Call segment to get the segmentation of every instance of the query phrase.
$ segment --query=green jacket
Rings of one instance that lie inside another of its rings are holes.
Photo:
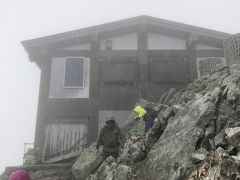
[[[106,125],[100,130],[100,131],[98,139],[97,138],[96,148],[98,148],[102,145],[104,150],[110,152],[118,152],[122,141],[123,137],[121,130],[116,126],[115,128],[111,128]]]

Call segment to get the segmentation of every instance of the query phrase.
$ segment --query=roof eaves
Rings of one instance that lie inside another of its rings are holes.
[[[199,34],[207,36],[210,36],[215,38],[224,39],[228,38],[231,34],[226,33],[213,30],[200,27],[172,21],[162,19],[144,15],[140,16],[139,16],[127,19],[111,22],[94,26],[80,29],[61,33],[47,36],[34,39],[27,40],[21,42],[26,49],[36,46],[47,44],[52,42],[65,40],[68,39],[75,38],[88,35],[92,33],[95,33],[109,29],[114,27],[114,29],[131,24],[146,23],[153,24],[161,26],[170,28],[174,28]]]

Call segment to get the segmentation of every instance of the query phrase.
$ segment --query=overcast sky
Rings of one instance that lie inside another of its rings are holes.
[[[18,165],[22,163],[24,142],[33,142],[36,118],[40,72],[35,64],[30,62],[26,53],[20,41],[58,33],[68,31],[99,24],[127,18],[142,15],[147,15],[165,19],[203,27],[225,32],[230,33],[236,33],[240,32],[240,0],[0,0],[0,98],[0,174],[6,166]]]

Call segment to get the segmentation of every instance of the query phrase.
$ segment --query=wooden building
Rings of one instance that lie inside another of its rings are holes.
[[[140,16],[132,18],[72,31],[25,41],[21,42],[29,55],[30,61],[35,62],[41,70],[41,76],[38,109],[35,136],[35,147],[42,150],[44,159],[51,162],[60,160],[74,156],[78,150],[94,141],[97,136],[99,128],[103,125],[105,116],[114,115],[120,125],[139,98],[158,97],[168,89],[173,87],[179,89],[209,70],[209,67],[221,61],[223,57],[223,41],[229,34],[207,29],[147,16]]]

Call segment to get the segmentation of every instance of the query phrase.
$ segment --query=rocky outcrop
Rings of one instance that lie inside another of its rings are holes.
[[[240,179],[239,162],[239,160],[236,160],[221,148],[219,148],[211,154],[208,158],[199,165],[196,167],[194,169],[190,174],[190,176],[186,179],[191,180],[238,180]]]
[[[216,88],[213,92],[205,94],[204,96],[200,95],[196,95],[194,99],[189,102],[183,110],[178,111],[174,117],[169,120],[168,125],[159,140],[151,150],[148,155],[146,161],[145,159],[143,170],[153,179],[162,179],[160,180],[176,179],[180,178],[186,170],[190,168],[192,163],[189,154],[192,154],[196,148],[197,142],[201,137],[204,133],[204,128],[209,125],[214,115],[215,111],[215,107],[220,89]]]
[[[240,131],[240,79],[239,66],[227,68],[225,65],[217,69],[217,71],[210,75],[197,80],[185,89],[177,91],[171,89],[162,96],[157,103],[143,101],[147,106],[151,107],[158,106],[160,110],[158,116],[154,121],[152,128],[144,135],[143,130],[144,122],[137,122],[133,120],[134,114],[131,114],[124,124],[123,131],[127,137],[124,145],[121,151],[119,159],[115,161],[105,161],[95,173],[87,178],[92,180],[99,179],[107,179],[111,180],[118,179],[122,179],[116,174],[119,174],[126,179],[165,180],[190,179],[198,178],[201,179],[207,179],[217,177],[224,179],[231,177],[238,177],[240,160],[240,143],[239,139]],[[225,172],[225,175],[217,175],[217,171]],[[225,163],[232,163],[230,167],[225,167]],[[213,158],[216,163],[216,167],[212,164]],[[195,174],[201,171],[204,175]],[[206,175],[206,168],[208,168],[207,173],[212,175]]]
[[[235,65],[229,69],[225,67],[211,75],[211,76],[200,79],[191,84],[184,90],[175,94],[175,103],[182,104],[183,108],[179,108],[175,115],[168,120],[168,123],[166,128],[156,143],[150,151],[141,166],[140,171],[144,172],[146,179],[172,180],[177,179],[187,179],[192,168],[196,167],[196,163],[203,162],[208,162],[210,152],[214,152],[215,154],[210,157],[216,157],[215,149],[219,147],[225,148],[225,154],[230,158],[226,161],[234,162],[234,158],[238,159],[239,145],[239,112],[240,84],[239,67]],[[234,177],[238,177],[239,170],[236,162],[232,164],[234,173],[235,173]],[[229,178],[231,176],[229,175],[219,177],[223,179]],[[218,159],[220,164],[225,162],[222,158]],[[226,174],[232,174],[227,170],[230,168],[226,168]],[[225,167],[221,167],[221,171],[225,171]],[[203,178],[201,179],[208,179],[207,176]],[[235,155],[233,159],[230,155]],[[202,165],[203,170],[205,166],[206,165]],[[191,178],[196,176],[192,175]]]
[[[73,175],[79,179],[84,179],[86,178],[92,173],[98,169],[102,162],[103,161],[101,157],[97,157],[96,154],[95,150],[95,146],[93,143],[92,145],[88,147],[88,148],[81,152],[78,158],[74,164],[73,163],[72,169]]]
[[[88,180],[98,180],[102,179],[107,180],[126,180],[130,178],[131,170],[131,169],[129,166],[118,163],[120,162],[115,161],[115,159],[111,157],[107,158],[109,159],[106,159],[104,163],[103,163],[95,174],[88,177]]]

